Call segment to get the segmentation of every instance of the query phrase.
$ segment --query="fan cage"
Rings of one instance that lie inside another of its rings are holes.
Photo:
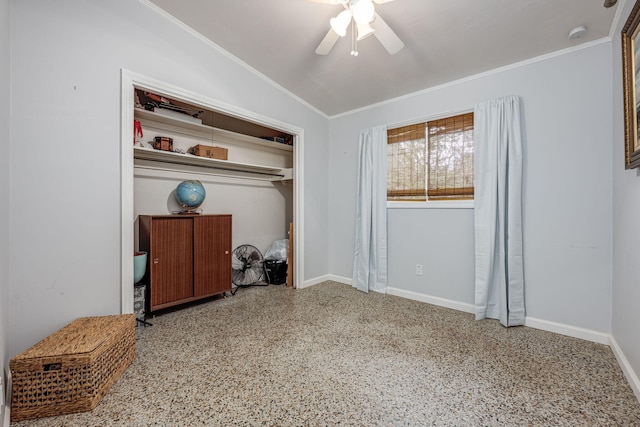
[[[235,288],[233,292],[234,295],[237,288],[260,285],[268,285],[268,283],[260,283],[264,276],[264,259],[262,253],[255,246],[248,244],[243,244],[234,249],[232,253],[232,283]]]

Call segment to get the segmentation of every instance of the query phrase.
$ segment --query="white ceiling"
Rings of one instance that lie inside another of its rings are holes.
[[[313,52],[328,31],[330,18],[338,14],[343,7],[304,0],[149,0],[154,4],[325,114],[331,116],[517,62],[609,36],[617,5],[608,9],[603,6],[604,0],[397,0],[376,6],[376,10],[403,41],[406,46],[395,55],[389,55],[375,37],[370,37],[358,43],[359,57],[350,56],[351,42],[348,36],[339,40],[327,56],[319,56]],[[581,25],[587,28],[586,36],[576,40],[568,39],[569,30]]]

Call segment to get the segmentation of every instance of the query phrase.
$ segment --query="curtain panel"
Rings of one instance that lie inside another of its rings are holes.
[[[374,291],[386,293],[387,285],[387,212],[386,208],[387,200],[387,129],[385,125],[361,130],[359,141],[358,173],[356,203],[356,216],[355,247],[352,286],[363,292]]]
[[[522,176],[522,144],[520,102],[519,96],[510,96],[475,105],[474,111],[475,187],[475,261],[476,265],[475,288],[476,319],[492,318],[497,319],[505,326],[523,325],[525,319],[522,241],[522,202],[521,198]]]

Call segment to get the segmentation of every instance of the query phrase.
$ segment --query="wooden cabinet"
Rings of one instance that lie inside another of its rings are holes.
[[[148,252],[148,266],[145,279],[149,285],[148,308],[150,312],[226,292],[231,290],[231,231],[232,215],[139,215],[139,249]]]

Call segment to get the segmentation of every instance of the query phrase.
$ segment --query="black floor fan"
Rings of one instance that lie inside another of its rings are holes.
[[[253,286],[265,286],[269,283],[259,283],[264,274],[264,269],[263,264],[264,262],[262,253],[256,247],[246,244],[242,244],[232,251],[232,282],[234,287],[232,291],[233,296],[239,288]]]

